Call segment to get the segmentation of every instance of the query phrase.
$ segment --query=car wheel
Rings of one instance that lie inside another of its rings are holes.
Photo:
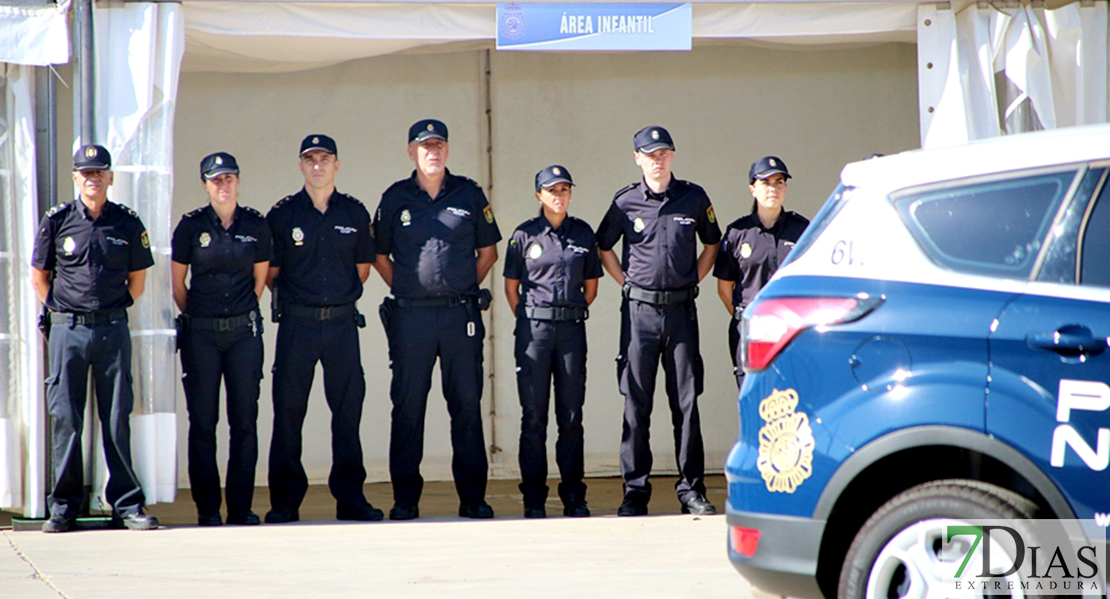
[[[971,480],[941,480],[914,487],[894,497],[872,515],[854,538],[841,571],[838,595],[840,599],[921,599],[952,596],[954,577],[972,543],[971,537],[956,537],[945,549],[945,531],[949,525],[967,524],[969,520],[994,519],[1022,520],[1033,517],[1037,511],[1034,503],[1014,493],[993,485]],[[968,572],[982,571],[982,547],[967,565]],[[1020,577],[1014,574],[1002,580],[1016,583]],[[993,549],[992,558],[1007,558]],[[975,592],[966,592],[966,596],[981,595]]]

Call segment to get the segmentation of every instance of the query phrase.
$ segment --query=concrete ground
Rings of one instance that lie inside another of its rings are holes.
[[[199,528],[195,524],[195,509],[186,490],[180,493],[175,503],[152,506],[148,511],[158,516],[165,527],[155,531],[95,530],[53,535],[4,529],[0,549],[0,595],[14,599],[175,598],[394,597],[509,598],[524,597],[751,598],[752,588],[729,564],[725,551],[726,526],[723,516],[697,517],[680,514],[666,477],[658,477],[649,517],[619,518],[614,515],[620,500],[620,479],[589,479],[589,498],[594,517],[583,519],[562,518],[558,501],[549,501],[547,520],[524,520],[515,481],[491,481],[488,497],[498,516],[492,521],[468,521],[457,517],[457,501],[451,483],[427,483],[421,506],[421,519],[413,522],[341,523],[334,520],[334,504],[324,487],[313,487],[301,509],[302,523],[248,527]],[[391,504],[388,484],[367,485],[368,500],[387,511]],[[709,479],[709,499],[724,511],[724,480],[720,475]],[[256,512],[263,514],[269,501],[262,487],[255,493]]]

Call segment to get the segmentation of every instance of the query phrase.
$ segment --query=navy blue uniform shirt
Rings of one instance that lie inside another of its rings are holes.
[[[553,228],[544,216],[540,215],[519,225],[510,238],[503,273],[503,277],[520,281],[522,305],[537,307],[589,307],[583,292],[585,280],[601,278],[602,270],[593,230],[586,222],[568,215],[559,228]]]
[[[225,229],[212,206],[208,205],[184,215],[174,231],[172,242],[172,261],[191,266],[191,274],[186,303],[186,313],[192,316],[211,318],[221,318],[243,314],[258,308],[258,299],[255,293],[254,267],[256,263],[270,261],[272,254],[270,230],[264,217],[253,208],[237,206],[231,228]]]
[[[148,268],[154,264],[146,229],[137,214],[128,207],[108,201],[103,207],[99,217],[93,220],[81,198],[72,202],[56,206],[43,217],[33,251],[32,266],[40,270],[53,271],[54,276],[46,302],[48,309],[66,312],[98,312],[126,308],[134,304],[128,289],[130,273]]]
[[[438,196],[433,199],[418,185],[415,170],[411,177],[396,182],[384,192],[375,219],[378,254],[391,256],[393,263],[392,293],[395,297],[413,299],[457,295],[475,295],[479,293],[476,249],[494,245],[502,238],[490,206],[481,188],[472,180],[447,172]]]
[[[323,214],[316,209],[306,191],[302,191],[287,197],[275,204],[266,217],[271,231],[273,250],[270,266],[281,268],[276,284],[281,303],[315,307],[336,306],[354,303],[361,297],[363,286],[355,264],[373,263],[376,259],[374,238],[368,211],[356,198],[334,191]]]
[[[680,290],[695,286],[699,282],[697,264],[698,257],[697,238],[706,246],[720,243],[721,233],[710,200],[704,190],[698,185],[672,177],[667,189],[662,195],[651,192],[643,181],[628,186],[617,192],[609,209],[597,230],[598,249],[609,251],[623,235],[622,254],[622,270],[628,283],[640,288],[652,290]]]
[[[736,220],[727,227],[724,240],[716,258],[713,274],[718,279],[738,282],[733,294],[733,308],[747,306],[758,292],[769,280],[787,256],[810,222],[804,217],[794,212],[784,210],[770,229],[764,227],[757,214],[753,212]]]

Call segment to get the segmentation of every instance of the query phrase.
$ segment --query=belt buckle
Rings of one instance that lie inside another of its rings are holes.
[[[92,321],[93,315],[90,313],[74,313],[72,316],[72,321],[74,325],[86,326],[94,323],[90,321]]]
[[[217,318],[214,322],[214,330],[218,332],[223,332],[231,330],[230,319],[225,319]]]
[[[323,321],[331,319],[332,306],[324,306],[316,309],[316,315],[315,313],[316,320]]]

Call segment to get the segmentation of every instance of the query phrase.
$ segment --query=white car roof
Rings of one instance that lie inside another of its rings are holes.
[[[1103,124],[1012,135],[977,141],[964,145],[913,151],[849,164],[842,170],[841,180],[846,186],[867,187],[871,192],[886,195],[896,190],[921,185],[1009,171],[1100,160],[1110,158],[1110,124]]]

